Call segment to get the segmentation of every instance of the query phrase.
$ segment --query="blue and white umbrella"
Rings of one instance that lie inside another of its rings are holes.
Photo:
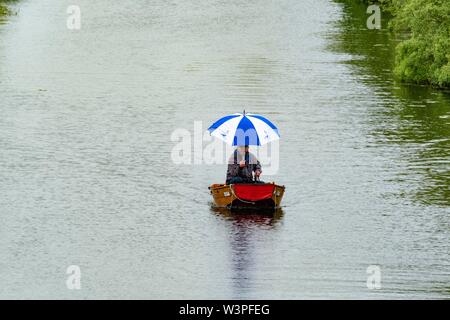
[[[210,126],[208,129],[211,135],[216,137],[224,141],[230,145],[234,146],[253,145],[260,146],[280,138],[277,127],[273,123],[263,116],[257,114],[247,113],[244,110],[244,113],[237,113],[226,116],[220,119]]]

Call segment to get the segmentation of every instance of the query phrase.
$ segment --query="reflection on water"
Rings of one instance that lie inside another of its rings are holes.
[[[229,237],[231,268],[231,279],[233,286],[233,298],[237,299],[245,292],[251,291],[253,281],[252,277],[254,270],[258,267],[255,257],[255,242],[260,241],[266,237],[268,232],[276,232],[276,228],[283,218],[283,208],[278,209],[274,212],[262,212],[259,210],[241,210],[237,212],[233,212],[228,209],[212,207],[211,211],[226,221]]]
[[[401,149],[401,160],[406,162],[404,171],[397,173],[395,178],[415,189],[405,192],[407,196],[428,205],[450,206],[450,94],[434,91],[427,88],[415,87],[402,87],[393,92],[394,96],[398,98],[398,102],[392,104],[387,108],[382,116],[392,118],[395,123],[374,130],[374,136],[389,143],[399,145]]]
[[[371,134],[373,140],[370,146],[379,148],[391,144],[398,147],[398,151],[390,156],[393,166],[398,165],[390,180],[397,182],[404,186],[398,192],[397,196],[404,196],[428,205],[450,206],[450,92],[437,90],[424,86],[420,86],[399,84],[395,82],[392,73],[394,58],[394,49],[396,41],[387,29],[388,20],[383,19],[383,30],[368,31],[364,26],[367,18],[366,7],[362,4],[347,4],[343,6],[344,18],[336,24],[343,31],[332,35],[336,37],[330,44],[331,49],[340,52],[349,53],[353,56],[346,63],[355,67],[353,70],[361,81],[368,84],[381,103],[373,107],[370,116],[370,123],[373,128]]]
[[[284,213],[283,208],[278,208],[274,210],[270,209],[254,209],[250,208],[240,209],[235,209],[231,210],[226,208],[217,207],[210,201],[211,211],[227,220],[236,221],[242,220],[243,221],[254,221],[258,223],[260,222],[267,225],[271,226],[280,221],[283,217]]]

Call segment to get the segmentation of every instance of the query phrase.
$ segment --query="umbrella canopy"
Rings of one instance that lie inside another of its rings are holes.
[[[247,113],[245,111],[242,113],[237,113],[223,117],[210,126],[208,129],[211,135],[220,139],[233,146],[255,145],[260,146],[280,138],[277,127],[273,123],[263,116],[257,114]]]

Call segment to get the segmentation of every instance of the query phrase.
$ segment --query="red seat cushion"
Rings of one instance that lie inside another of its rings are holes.
[[[273,184],[235,184],[231,187],[233,187],[235,195],[240,199],[250,201],[255,201],[264,200],[272,197],[274,191],[275,185]]]

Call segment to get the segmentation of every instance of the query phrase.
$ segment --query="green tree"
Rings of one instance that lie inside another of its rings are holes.
[[[379,3],[385,12],[389,12],[393,17],[389,24],[390,29],[400,40],[395,51],[395,64],[394,73],[401,81],[424,84],[429,84],[440,87],[450,87],[450,9],[449,0],[382,0],[378,1],[364,0],[336,0],[339,2],[348,2]]]
[[[447,0],[411,0],[407,1],[393,0],[393,5],[390,10],[393,12],[395,18],[391,22],[391,27],[394,32],[401,34],[407,33],[408,38],[400,43],[396,50],[396,66],[394,72],[403,81],[418,83],[427,83],[442,87],[450,87],[450,6]]]

